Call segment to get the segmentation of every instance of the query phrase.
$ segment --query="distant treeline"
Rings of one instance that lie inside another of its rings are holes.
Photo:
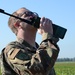
[[[57,62],[68,62],[66,61],[71,62],[69,61],[74,62],[75,62],[75,57],[73,58],[59,58],[58,57]]]

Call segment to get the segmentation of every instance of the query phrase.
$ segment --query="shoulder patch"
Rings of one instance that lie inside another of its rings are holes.
[[[17,54],[16,57],[17,58],[24,61],[25,60],[26,60],[30,59],[29,55],[27,53],[20,50]]]

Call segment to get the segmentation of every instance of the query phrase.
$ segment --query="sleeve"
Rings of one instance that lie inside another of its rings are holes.
[[[30,75],[34,74],[35,75],[47,75],[45,74],[49,71],[47,70],[51,70],[52,66],[53,67],[56,60],[58,56],[59,51],[59,47],[58,49],[57,45],[55,45],[51,44],[50,40],[43,40],[43,41],[40,45],[35,54],[33,53],[29,54],[31,53],[26,52],[26,50],[19,47],[20,48],[15,47],[17,48],[12,47],[11,49],[10,47],[7,53],[7,59],[11,64],[13,67],[11,67],[15,69],[14,70],[17,74],[22,75],[26,75],[26,74]]]
[[[57,58],[60,50],[57,44],[57,43],[59,40],[59,39],[54,37],[54,36],[49,33],[44,33],[42,37],[42,42],[39,48],[42,50],[39,50],[40,56],[43,61],[42,62],[43,66],[44,65],[45,70],[51,69],[54,65]],[[43,55],[43,53],[44,53],[44,54]]]

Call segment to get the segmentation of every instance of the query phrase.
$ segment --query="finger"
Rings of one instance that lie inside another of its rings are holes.
[[[50,19],[46,18],[46,23],[47,25],[52,24],[52,21]]]
[[[43,25],[43,23],[45,19],[45,17],[42,17],[40,21],[40,25]]]
[[[47,24],[47,20],[46,18],[43,22],[43,26],[45,26]]]

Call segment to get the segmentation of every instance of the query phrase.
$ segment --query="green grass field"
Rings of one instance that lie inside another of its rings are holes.
[[[55,67],[56,75],[75,75],[75,62],[68,62],[70,63],[66,62],[56,62],[55,66],[53,67]],[[0,71],[0,75],[1,75],[1,69]]]
[[[55,67],[56,75],[75,75],[75,62],[57,62],[55,65]]]
[[[1,75],[1,69],[0,71],[0,75]]]

